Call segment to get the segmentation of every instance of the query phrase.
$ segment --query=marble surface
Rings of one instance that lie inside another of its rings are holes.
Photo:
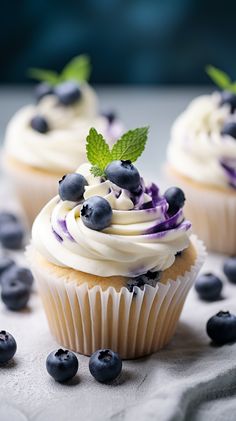
[[[149,357],[133,361],[125,361],[122,377],[112,386],[98,384],[91,376],[88,369],[88,357],[78,356],[80,365],[78,375],[66,385],[55,383],[48,375],[45,368],[45,361],[48,353],[59,346],[50,335],[39,297],[34,290],[28,309],[19,313],[9,312],[0,302],[0,328],[13,333],[18,345],[17,353],[13,361],[0,369],[0,421],[7,421],[67,421],[84,420],[88,421],[153,420],[166,421],[235,420],[235,395],[236,391],[235,382],[236,375],[235,360],[236,344],[220,348],[212,347],[205,331],[206,320],[219,310],[226,309],[236,313],[236,286],[232,286],[224,278],[223,300],[209,304],[199,301],[194,290],[190,292],[175,336],[166,349]],[[151,127],[150,145],[141,161],[141,168],[150,176],[157,177],[164,155],[170,125],[172,120],[198,91],[194,89],[185,90],[155,89],[100,89],[102,103],[113,108],[117,108],[127,125],[132,127],[149,123]],[[5,123],[14,110],[30,99],[27,91],[1,89],[0,94],[0,124],[2,137]],[[20,212],[10,188],[2,176],[0,183],[0,205]],[[223,256],[210,255],[203,270],[212,270],[222,276]],[[24,262],[24,256],[20,253],[13,253],[17,260]]]

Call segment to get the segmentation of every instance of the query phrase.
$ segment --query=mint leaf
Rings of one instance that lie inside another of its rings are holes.
[[[134,163],[142,153],[145,147],[146,142],[149,128],[144,126],[143,128],[139,128],[126,132],[114,145],[111,151],[111,160],[129,160]]]
[[[95,165],[96,166],[92,166],[90,170],[91,173],[96,177],[103,177],[103,176],[105,177],[104,171],[102,171],[99,167]]]
[[[86,140],[87,140],[86,148],[87,152],[87,157],[90,163],[100,170],[103,174],[105,168],[107,165],[112,159],[110,150],[108,145],[102,135],[97,132],[95,128],[91,128],[88,135]],[[93,174],[97,170],[93,169]]]
[[[30,68],[32,69],[29,69],[28,73],[31,78],[44,82],[46,82],[51,85],[56,85],[60,80],[59,74],[56,72],[49,70],[34,68]]]
[[[235,94],[236,94],[236,82],[233,82],[228,89],[229,91]]]
[[[222,89],[227,89],[231,90],[231,80],[229,76],[224,72],[221,70],[216,68],[216,67],[209,65],[206,68],[206,72],[208,75],[216,85]]]
[[[80,55],[75,57],[66,65],[62,71],[60,76],[62,80],[73,80],[81,82],[82,81],[87,81],[89,78],[91,71],[91,66],[89,57],[86,55]]]

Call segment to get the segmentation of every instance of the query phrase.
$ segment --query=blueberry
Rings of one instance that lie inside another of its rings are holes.
[[[101,349],[92,354],[89,361],[89,368],[90,372],[95,379],[100,382],[109,382],[115,380],[121,372],[122,368],[122,361],[118,354],[109,349]]]
[[[5,271],[9,270],[9,268],[15,265],[15,264],[14,260],[9,257],[5,255],[1,255],[0,258],[0,278],[5,272]],[[1,277],[0,279],[0,284],[1,282]]]
[[[13,214],[9,212],[3,211],[1,212],[0,213],[0,225],[10,222],[18,222],[18,217]]]
[[[226,276],[230,282],[236,284],[236,257],[230,257],[226,259],[223,266],[223,270]]]
[[[34,279],[32,273],[29,269],[24,267],[20,267],[15,264],[15,265],[11,267],[3,273],[1,280],[2,285],[11,282],[15,280],[19,281],[26,285],[29,289],[32,287],[33,281]]]
[[[79,365],[78,360],[75,354],[68,350],[59,349],[56,351],[54,351],[49,354],[46,361],[46,367],[49,374],[51,376],[58,382],[64,382],[73,378],[76,374],[78,370]]]
[[[195,284],[195,288],[201,299],[208,301],[213,301],[219,299],[220,297],[223,286],[222,282],[218,277],[211,273],[206,273],[208,274],[203,274],[198,277]]]
[[[234,122],[230,122],[226,123],[223,127],[221,131],[221,133],[223,136],[226,135],[233,137],[235,140],[236,138],[236,123]]]
[[[16,352],[17,346],[16,342],[13,336],[9,333],[4,330],[0,331],[0,364],[2,364],[7,362],[12,359]]]
[[[108,201],[102,197],[98,196],[92,196],[85,201],[81,209],[81,217],[84,224],[89,228],[95,230],[102,230],[107,227],[111,224],[112,214],[112,209]]]
[[[67,200],[71,201],[78,202],[82,199],[85,189],[85,186],[88,184],[84,176],[80,174],[76,173],[72,173],[70,174],[64,175],[62,179],[59,182],[59,195],[62,201]]]
[[[184,205],[186,199],[185,198],[184,192],[179,188],[177,187],[171,187],[164,192],[164,196],[166,200],[169,205],[168,212],[169,215],[173,215],[177,213]]]
[[[227,104],[230,106],[230,110],[232,114],[235,111],[236,107],[236,95],[228,91],[223,91],[221,95],[221,99],[220,104],[221,106]]]
[[[5,224],[4,225],[0,224],[0,243],[1,241],[3,247],[10,249],[18,249],[22,248],[23,244],[24,236],[24,230],[22,225],[18,222],[9,222]]]
[[[159,281],[161,276],[161,272],[159,271],[153,272],[149,271],[145,274],[141,275],[129,279],[126,286],[129,291],[132,292],[133,292],[135,286],[141,289],[142,291],[144,288],[145,284],[147,284],[153,287],[156,287],[157,282]]]
[[[53,87],[48,84],[49,83],[44,82],[39,84],[38,84],[35,89],[35,93],[37,101],[38,101],[44,97],[44,96],[48,95],[53,94]]]
[[[30,122],[31,127],[36,131],[42,134],[44,134],[48,132],[49,130],[49,126],[47,121],[43,116],[37,115],[33,117]]]
[[[116,119],[117,118],[115,113],[112,111],[108,112],[103,112],[102,114],[107,120],[109,124],[112,124]]]
[[[138,171],[134,165],[128,160],[125,161],[121,160],[112,161],[105,169],[105,174],[108,179],[115,184],[120,187],[132,191],[138,190],[140,183],[140,176]]]
[[[8,281],[2,279],[2,286],[1,297],[3,302],[6,306],[8,309],[16,311],[25,308],[29,300],[30,296],[30,290],[29,286],[17,279],[13,279]]]
[[[208,336],[210,337],[215,344],[222,345],[236,341],[236,316],[232,314],[228,311],[219,311],[216,315],[212,317],[208,320],[206,328]]]
[[[67,106],[68,105],[74,104],[76,102],[80,99],[82,94],[80,88],[78,84],[72,81],[68,81],[62,83],[55,88],[55,93],[58,98],[60,103]]]

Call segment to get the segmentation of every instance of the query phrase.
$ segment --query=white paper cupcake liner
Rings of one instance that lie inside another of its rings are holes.
[[[118,293],[114,287],[110,287],[104,292],[99,285],[89,289],[87,284],[78,285],[61,277],[56,277],[56,268],[52,271],[41,267],[34,257],[35,253],[31,245],[27,253],[33,273],[37,281],[39,290],[46,313],[50,329],[53,335],[60,344],[65,347],[85,355],[90,355],[98,349],[103,348],[110,348],[118,352],[123,359],[137,358],[155,352],[167,344],[173,335],[187,295],[205,259],[205,249],[202,242],[192,235],[191,240],[197,252],[196,261],[189,271],[175,280],[169,280],[164,284],[158,282],[155,288],[145,284],[144,290],[134,286],[134,290],[131,294],[124,286]]]
[[[4,163],[4,169],[13,187],[17,197],[25,213],[29,226],[31,226],[35,218],[46,203],[57,194],[58,186],[58,182],[61,177],[57,174],[51,174],[41,171],[36,171],[28,169],[29,168],[24,169],[24,166],[18,165],[6,159]]]
[[[209,250],[230,255],[236,255],[236,194],[231,191],[216,189],[203,186],[204,185],[189,182],[171,171],[167,171],[167,177],[171,183],[182,188],[185,193],[186,201],[184,209],[185,217],[191,221],[193,230],[204,243]]]

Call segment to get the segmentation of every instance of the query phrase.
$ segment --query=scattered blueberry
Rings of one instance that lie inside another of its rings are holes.
[[[228,311],[219,311],[216,315],[212,317],[208,320],[206,328],[208,336],[210,337],[215,344],[222,345],[236,341],[236,316],[232,314]]]
[[[0,212],[0,225],[2,225],[9,222],[18,222],[18,218],[13,214],[9,212],[5,211],[1,211],[3,212]]]
[[[112,111],[108,112],[103,112],[102,115],[107,119],[109,124],[112,124],[116,119],[116,114]]]
[[[47,121],[43,116],[37,115],[33,117],[30,122],[31,127],[36,131],[42,134],[44,134],[48,132],[49,130],[49,126]]]
[[[72,173],[70,174],[64,175],[62,179],[59,182],[59,195],[62,200],[67,200],[71,201],[78,202],[82,199],[85,189],[87,182],[84,176],[80,174],[76,173]]]
[[[95,230],[102,230],[107,227],[111,224],[112,214],[112,209],[108,201],[102,197],[98,196],[92,196],[85,201],[81,209],[81,217],[84,224],[89,228]]]
[[[46,361],[46,367],[49,374],[51,376],[58,382],[64,382],[73,378],[76,374],[78,370],[79,365],[78,360],[75,354],[68,350],[59,349],[56,351],[54,351],[49,354]]]
[[[10,222],[3,224],[0,221],[0,243],[1,241],[3,247],[10,249],[14,249],[14,250],[22,248],[23,244],[24,236],[24,229],[21,223],[19,222]]]
[[[179,211],[184,205],[186,199],[185,198],[184,192],[179,188],[177,187],[171,187],[164,192],[164,196],[166,200],[169,205],[168,211],[169,215],[173,215]]]
[[[22,267],[19,266],[15,264],[3,273],[1,280],[1,282],[3,286],[7,283],[11,282],[15,280],[19,281],[26,285],[29,289],[32,287],[33,281],[34,279],[32,273],[28,268]]]
[[[156,287],[157,282],[159,281],[161,276],[161,272],[160,271],[154,272],[149,271],[145,274],[141,275],[129,279],[126,286],[129,291],[132,292],[133,292],[135,286],[140,288],[142,290],[144,289],[144,285],[147,284],[153,287]]]
[[[16,352],[17,346],[16,342],[13,336],[9,333],[4,330],[3,330],[1,331],[0,332],[0,364],[6,363],[12,359]]]
[[[45,82],[38,84],[35,89],[35,93],[37,101],[38,101],[44,97],[44,96],[48,95],[53,94],[53,87],[48,84]]]
[[[3,302],[6,306],[9,309],[15,311],[25,308],[29,300],[30,296],[30,288],[25,284],[19,280],[17,279],[13,279],[8,281],[8,282],[2,279],[2,284],[1,297]]]
[[[230,122],[226,123],[223,127],[221,131],[221,133],[223,136],[226,135],[233,137],[235,140],[236,138],[236,123],[234,122]]]
[[[14,260],[9,257],[5,255],[1,255],[0,258],[0,278],[5,272],[5,271],[9,270],[9,268],[16,264],[15,263]],[[0,284],[1,282],[1,277],[0,279]]]
[[[236,95],[228,91],[223,91],[221,95],[221,98],[220,105],[224,105],[227,104],[231,107],[230,108],[232,114],[235,110],[236,108]]]
[[[203,274],[198,277],[195,284],[195,288],[201,299],[208,301],[213,301],[219,299],[220,297],[223,286],[222,282],[218,277],[211,273],[206,273],[208,274]]]
[[[101,349],[92,354],[89,361],[89,368],[90,372],[95,379],[100,382],[109,382],[115,380],[121,372],[122,368],[122,361],[118,354],[109,349]]]
[[[112,161],[106,168],[105,171],[106,177],[112,182],[118,186],[127,190],[134,191],[138,189],[140,185],[140,176],[138,171],[134,165],[128,160],[125,161],[121,160]]]
[[[59,100],[63,105],[69,105],[73,104],[80,99],[82,94],[80,88],[78,84],[72,81],[68,81],[62,83],[55,88],[55,93]]]
[[[223,266],[223,270],[226,276],[230,282],[236,284],[236,257],[230,257],[226,259]]]

